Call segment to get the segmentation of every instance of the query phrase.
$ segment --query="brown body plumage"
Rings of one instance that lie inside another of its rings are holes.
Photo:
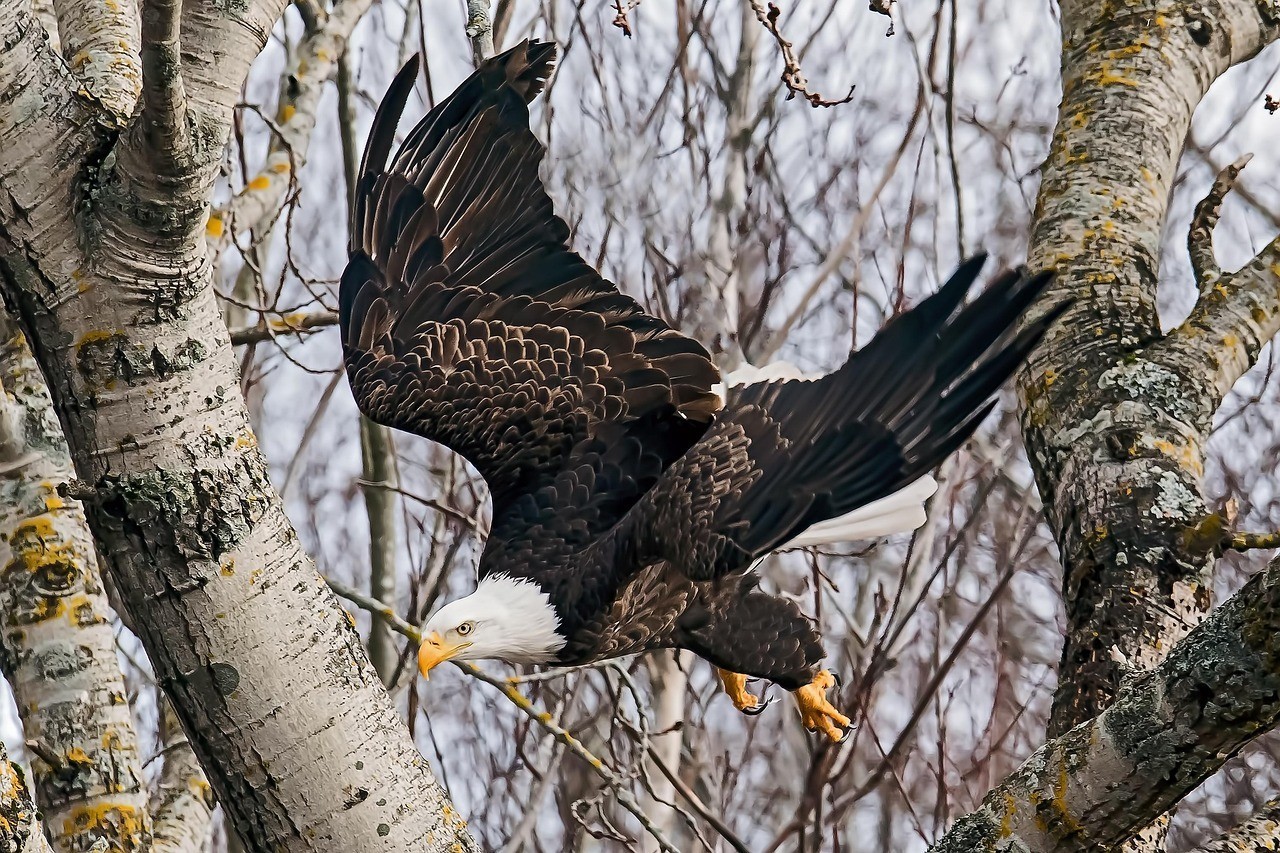
[[[555,215],[536,171],[544,151],[529,129],[527,103],[541,91],[555,55],[551,44],[526,43],[483,63],[479,70],[416,126],[388,165],[395,126],[414,81],[416,62],[400,73],[380,108],[362,165],[347,269],[341,283],[341,318],[347,372],[359,407],[375,421],[437,440],[464,455],[486,479],[492,495],[494,524],[479,565],[481,577],[507,576],[532,582],[553,605],[562,642],[548,661],[578,663],[664,647],[686,647],[725,670],[766,678],[792,690],[810,683],[823,655],[820,635],[792,601],[760,591],[751,564],[810,526],[887,496],[929,471],[969,435],[989,409],[988,399],[1035,345],[1056,311],[1014,333],[1018,319],[1043,289],[1047,278],[1007,274],[964,309],[960,306],[982,260],[967,262],[937,294],[895,320],[836,372],[819,380],[763,383],[746,387],[726,409],[711,389],[720,377],[706,350],[649,315],[567,248],[568,228]]]

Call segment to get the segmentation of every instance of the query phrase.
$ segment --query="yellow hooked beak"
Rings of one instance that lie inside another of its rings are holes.
[[[429,671],[438,665],[455,657],[464,650],[472,645],[469,641],[455,645],[451,645],[445,642],[438,632],[433,632],[423,639],[419,649],[418,656],[419,668],[424,680],[429,680]]]

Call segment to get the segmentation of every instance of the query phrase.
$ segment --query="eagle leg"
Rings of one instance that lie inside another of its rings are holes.
[[[771,699],[763,702],[756,696],[749,692],[746,688],[748,676],[727,670],[717,668],[717,673],[725,692],[738,710],[746,714],[754,716],[760,713],[771,703]]]
[[[828,736],[832,741],[839,742],[845,738],[852,721],[836,709],[826,698],[827,691],[838,683],[836,679],[828,670],[823,670],[818,673],[810,684],[793,691],[805,727],[810,731],[820,731]]]

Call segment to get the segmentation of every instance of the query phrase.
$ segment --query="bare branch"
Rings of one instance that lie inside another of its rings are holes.
[[[1280,532],[1272,533],[1242,533],[1236,533],[1231,537],[1227,546],[1231,550],[1239,551],[1256,550],[1264,550],[1280,548]]]
[[[1280,563],[1278,559],[1188,634],[1155,669],[1122,683],[1110,708],[1041,747],[1022,766],[988,794],[979,810],[959,820],[932,849],[933,853],[1003,849],[1034,852],[1067,849],[1112,849],[1171,807],[1245,745],[1280,722],[1280,647],[1273,641],[1280,631]]]
[[[338,321],[338,314],[331,312],[316,312],[312,313],[299,313],[284,315],[262,324],[230,330],[231,344],[240,345],[265,342],[280,336],[303,335],[336,325]]]
[[[1219,173],[1207,195],[1197,204],[1188,236],[1188,248],[1197,283],[1202,294],[1210,290],[1221,276],[1221,270],[1216,261],[1213,246],[1213,231],[1216,226],[1225,197],[1234,187],[1240,173],[1253,157],[1251,153],[1242,156]]]
[[[347,39],[372,4],[372,0],[345,0],[312,31],[305,36],[297,49],[287,93],[281,100],[276,119],[272,124],[273,136],[265,163],[238,193],[222,208],[211,213],[206,226],[206,239],[215,255],[225,249],[237,234],[252,228],[262,228],[276,216],[299,169],[304,165],[317,120],[317,112],[324,86],[334,73],[338,57],[345,52]]]
[[[830,107],[851,102],[856,86],[851,86],[846,96],[836,100],[827,99],[819,93],[810,90],[808,82],[802,70],[792,43],[783,36],[778,23],[782,10],[771,1],[766,9],[760,0],[749,0],[751,7],[759,21],[773,36],[781,52],[784,62],[784,67],[781,78],[789,91],[789,98],[800,95],[814,107]]]
[[[1187,374],[1202,380],[1216,401],[1224,399],[1239,378],[1253,366],[1263,346],[1280,332],[1280,235],[1237,272],[1220,276],[1204,293],[1189,317],[1177,328],[1171,331],[1158,346],[1166,350],[1171,362],[1182,361],[1199,369]]]
[[[465,32],[472,46],[473,63],[477,65],[486,58],[494,54],[495,50],[489,0],[467,0],[467,20]]]

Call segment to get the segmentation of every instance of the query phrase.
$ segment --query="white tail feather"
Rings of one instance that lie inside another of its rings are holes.
[[[815,524],[787,543],[784,547],[799,547],[831,544],[868,539],[912,531],[923,525],[926,519],[924,504],[937,490],[937,483],[928,475],[894,493],[836,518]]]
[[[892,494],[838,517],[814,524],[781,547],[816,546],[876,538],[915,530],[924,524],[926,519],[924,504],[937,490],[937,483],[928,475]],[[787,361],[777,361],[760,368],[746,362],[724,377],[724,381],[711,389],[723,399],[727,387],[781,380],[820,378],[805,373]]]
[[[757,367],[745,361],[738,368],[723,377],[722,382],[712,386],[712,391],[724,399],[726,388],[779,380],[804,379],[813,379],[819,376],[806,374],[787,361],[775,361],[763,367]]]

